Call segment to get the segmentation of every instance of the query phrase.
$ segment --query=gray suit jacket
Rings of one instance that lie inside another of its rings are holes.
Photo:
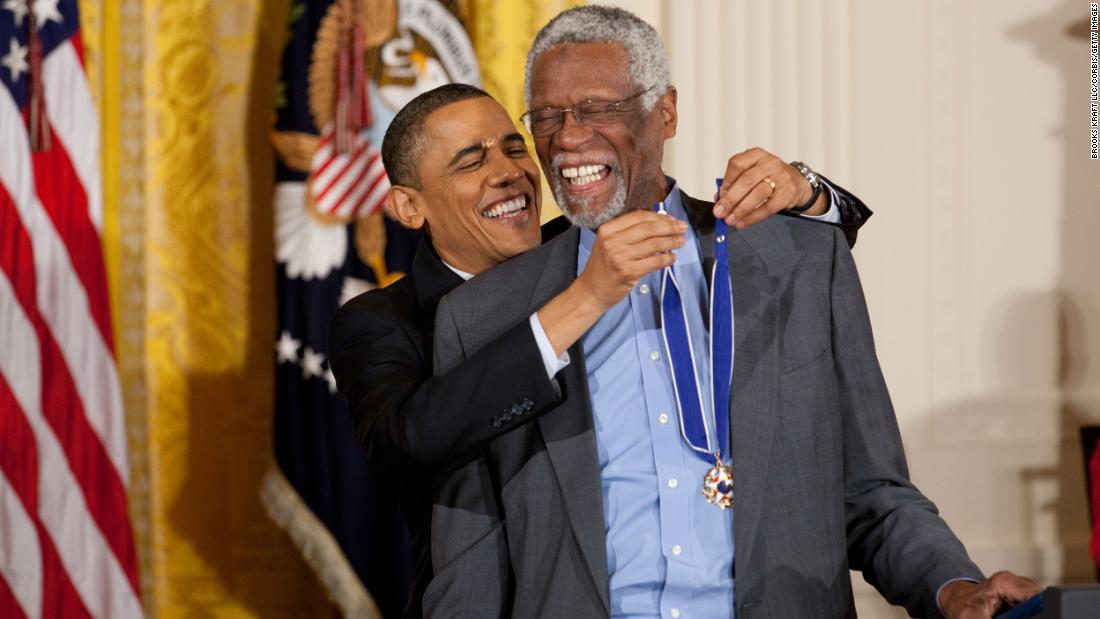
[[[910,482],[895,415],[878,364],[863,295],[848,245],[838,229],[789,217],[774,217],[745,231],[732,231],[729,260],[734,298],[736,348],[730,411],[735,490],[736,604],[739,618],[854,617],[849,569],[857,569],[893,603],[905,606],[913,616],[938,616],[935,593],[950,578],[982,576],[932,504]],[[426,617],[607,617],[610,607],[600,475],[583,352],[578,344],[569,350],[572,362],[558,377],[565,394],[561,406],[498,438],[436,489],[432,526],[433,578],[423,598]],[[543,305],[575,279],[578,230],[573,228],[535,250],[504,263],[456,289],[438,306],[435,369],[443,372]],[[710,204],[683,197],[706,260],[713,260],[713,221]],[[484,411],[486,424],[502,412]]]

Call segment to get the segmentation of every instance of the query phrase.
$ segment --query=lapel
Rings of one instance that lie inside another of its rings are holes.
[[[582,552],[586,565],[604,605],[604,611],[610,613],[609,590],[600,471],[582,346],[579,341],[569,349],[571,364],[562,372],[564,401],[559,409],[540,416],[537,421],[557,481],[561,489],[571,526]],[[579,230],[571,226],[553,241],[554,247],[536,287],[529,312],[535,310],[570,284],[576,277]]]
[[[738,565],[746,565],[752,552],[767,492],[767,480],[775,418],[778,379],[776,289],[779,280],[771,274],[768,265],[752,245],[766,243],[767,228],[757,226],[750,235],[731,227],[729,231],[729,262],[735,319],[735,351],[730,403],[730,440],[734,472],[735,545]],[[705,272],[709,278],[714,258],[714,223],[711,203],[700,201],[683,194],[685,207],[698,236]]]

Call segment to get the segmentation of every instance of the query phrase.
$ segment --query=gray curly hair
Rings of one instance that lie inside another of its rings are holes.
[[[528,53],[525,70],[525,100],[529,108],[532,99],[531,87],[534,64],[541,55],[559,44],[609,42],[621,44],[627,53],[629,75],[640,88],[649,90],[639,99],[645,112],[652,110],[657,101],[671,86],[667,56],[657,31],[649,24],[632,13],[621,8],[595,5],[587,5],[562,12],[545,25],[537,34]]]

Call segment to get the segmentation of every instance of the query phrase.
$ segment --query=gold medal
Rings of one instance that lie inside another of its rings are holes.
[[[702,493],[708,503],[715,505],[724,510],[732,507],[733,493],[733,472],[732,467],[723,464],[719,454],[715,454],[715,465],[705,474]]]

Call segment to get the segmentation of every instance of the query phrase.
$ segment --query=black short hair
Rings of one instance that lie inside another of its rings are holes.
[[[420,189],[420,179],[418,173],[418,165],[427,145],[423,130],[424,119],[433,112],[447,105],[460,101],[482,97],[492,98],[485,91],[473,85],[457,83],[451,83],[429,90],[415,97],[398,112],[388,127],[383,140],[381,153],[383,164],[392,185],[400,185]]]

